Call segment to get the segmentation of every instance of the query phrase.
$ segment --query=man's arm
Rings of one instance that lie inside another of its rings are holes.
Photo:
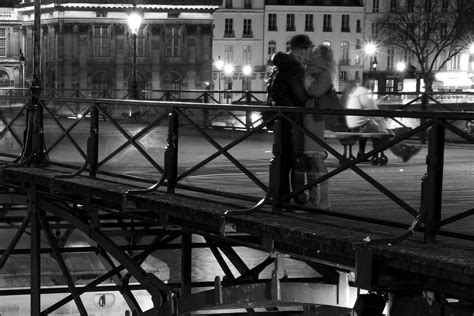
[[[304,82],[304,78],[303,74],[299,75],[295,75],[288,78],[289,87],[294,99],[297,103],[295,106],[305,107],[304,106],[309,97],[308,96],[305,89]]]

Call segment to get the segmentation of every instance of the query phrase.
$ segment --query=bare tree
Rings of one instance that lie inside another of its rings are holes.
[[[432,91],[434,72],[442,69],[449,60],[461,52],[467,49],[472,42],[472,38],[474,31],[474,1],[470,0],[405,0],[400,2],[392,1],[388,12],[382,13],[376,21],[378,32],[378,40],[383,42],[386,47],[395,47],[412,53],[418,63],[420,75],[424,81],[426,91]],[[394,3],[399,3],[398,7]]]

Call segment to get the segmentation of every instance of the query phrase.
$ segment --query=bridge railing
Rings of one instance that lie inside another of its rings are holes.
[[[471,220],[474,210],[468,199],[445,206],[443,202],[447,192],[444,181],[449,180],[451,185],[464,176],[468,178],[458,187],[472,195],[472,173],[456,161],[452,170],[445,153],[447,130],[463,142],[463,146],[472,146],[474,137],[462,124],[474,120],[474,113],[454,111],[360,110],[322,110],[240,105],[218,105],[202,103],[63,98],[42,97],[38,110],[44,121],[33,130],[44,135],[44,153],[49,164],[76,169],[69,176],[73,177],[87,171],[90,177],[113,177],[144,184],[141,189],[131,185],[129,190],[123,193],[128,197],[163,190],[171,194],[179,193],[219,201],[228,204],[226,214],[270,211],[278,214],[287,210],[308,212],[379,224],[412,231],[423,230],[426,241],[434,241],[437,235],[474,240],[474,235],[466,229],[449,230],[453,223]],[[343,156],[341,145],[317,137],[298,122],[297,117],[315,114],[339,117],[349,115],[359,115],[392,118],[407,118],[422,121],[386,143],[355,159]],[[330,171],[299,189],[288,192],[281,189],[288,178],[285,167],[292,154],[286,151],[288,138],[286,126],[290,125],[324,148],[328,153],[327,163]],[[28,139],[24,139],[29,103],[21,106],[3,109],[0,117],[1,155],[8,160],[7,167],[29,164],[22,156]],[[393,163],[396,167],[389,170],[381,167],[364,164],[365,160],[400,142],[413,141],[415,136],[424,131],[429,131],[426,160],[410,165]],[[216,106],[218,110],[265,113],[266,121],[259,118],[252,123],[252,128],[238,133],[208,129],[190,115],[190,111],[216,110]],[[335,199],[332,210],[324,210],[314,207],[289,203],[291,199],[326,180],[330,180]],[[140,123],[118,119],[110,109],[126,109],[135,108],[155,114],[150,121]],[[373,200],[379,209],[374,213],[366,212],[360,196]],[[466,152],[462,146],[458,154],[467,156],[460,163],[472,164],[472,147]],[[66,109],[80,107],[80,115],[66,116],[58,114]],[[20,104],[25,97],[13,97],[9,99]]]

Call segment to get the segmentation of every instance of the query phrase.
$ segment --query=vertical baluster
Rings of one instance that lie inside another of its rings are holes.
[[[246,127],[247,131],[251,131],[250,130],[252,126],[252,123],[251,112],[252,111],[248,110],[246,112]],[[250,106],[251,102],[251,95],[250,91],[247,90],[246,93],[246,104]]]
[[[203,109],[203,127],[206,128],[210,127],[209,116],[209,109],[205,108],[207,109]],[[203,104],[204,103],[209,104],[210,97],[209,95],[209,91],[205,91],[204,94]]]
[[[165,159],[164,164],[165,172],[167,175],[167,193],[174,193],[176,184],[177,174],[178,147],[178,141],[179,121],[178,116],[174,108],[169,114],[168,132],[168,136],[167,140],[168,144],[165,153]]]
[[[30,264],[31,290],[30,303],[31,315],[39,315],[41,310],[41,263],[40,265],[41,257],[40,251],[41,245],[41,229],[39,221],[39,216],[37,206],[37,201],[36,188],[34,187],[27,189],[27,205],[31,220],[30,225],[30,243],[31,249],[30,258],[31,262]]]
[[[290,189],[289,186],[289,169],[291,154],[289,141],[291,137],[290,131],[291,125],[286,121],[280,116],[275,123],[273,151],[273,157],[270,166],[270,177],[269,181],[270,183],[271,197],[273,202],[272,205],[272,212],[276,214],[281,214],[281,207],[282,197],[289,194]]]
[[[91,110],[91,117],[90,124],[89,137],[87,141],[87,157],[90,169],[89,172],[90,177],[96,178],[96,176],[98,165],[98,141],[99,127],[98,110],[96,106],[93,106]]]
[[[436,234],[435,230],[439,229],[441,218],[442,196],[443,177],[444,155],[445,129],[442,125],[435,121],[429,135],[428,154],[426,161],[427,165],[427,172],[423,178],[421,199],[421,209],[425,216],[424,226],[425,225],[424,239],[426,243],[432,243],[436,241]]]

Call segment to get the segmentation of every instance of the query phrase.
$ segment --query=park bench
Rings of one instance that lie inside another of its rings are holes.
[[[357,158],[354,156],[352,148],[354,144],[358,142],[361,138],[365,138],[371,141],[376,144],[382,142],[392,139],[395,135],[388,133],[380,133],[376,132],[372,133],[358,132],[337,132],[326,130],[325,133],[325,139],[337,139],[343,146],[344,150],[343,155],[344,157],[353,160]],[[388,163],[388,159],[386,155],[382,151],[372,156],[370,160],[373,165],[385,165]]]

